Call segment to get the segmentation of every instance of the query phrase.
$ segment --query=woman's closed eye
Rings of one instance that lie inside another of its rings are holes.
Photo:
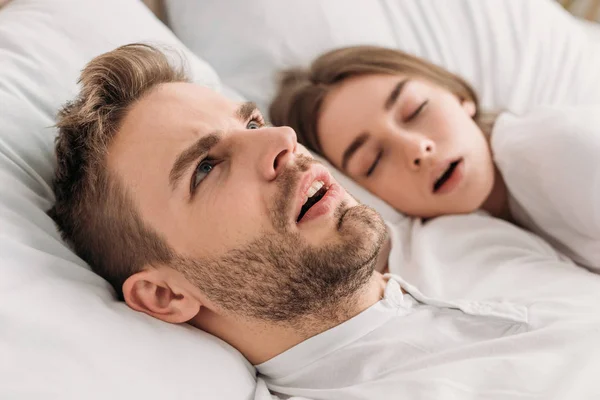
[[[383,149],[380,149],[377,153],[377,154],[374,160],[368,169],[365,174],[366,177],[370,177],[371,176],[378,165],[380,161],[383,154]]]
[[[424,100],[413,112],[411,112],[409,116],[404,119],[405,124],[406,123],[410,122],[419,116],[427,105],[428,104],[428,100]]]

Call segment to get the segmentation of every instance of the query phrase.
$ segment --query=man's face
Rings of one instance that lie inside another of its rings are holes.
[[[143,220],[163,237],[179,257],[174,268],[179,270],[216,305],[227,311],[265,320],[289,320],[321,309],[357,290],[370,276],[385,230],[379,214],[358,203],[336,183],[325,168],[314,161],[296,141],[295,132],[289,128],[265,127],[261,114],[250,104],[237,104],[206,88],[187,83],[169,83],[152,90],[131,108],[109,150],[108,167],[122,180]],[[307,210],[303,203],[311,195],[318,201]]]

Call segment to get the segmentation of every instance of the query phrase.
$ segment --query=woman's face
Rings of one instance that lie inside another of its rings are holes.
[[[494,183],[494,167],[487,139],[472,118],[476,107],[472,101],[462,101],[449,91],[421,79],[397,75],[366,75],[346,79],[330,91],[324,100],[317,127],[319,139],[325,156],[338,168],[357,182],[401,212],[413,216],[426,218],[449,214],[472,212],[480,207],[490,194]]]

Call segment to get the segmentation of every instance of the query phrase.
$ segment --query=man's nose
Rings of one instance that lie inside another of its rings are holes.
[[[428,160],[435,154],[436,147],[435,142],[426,136],[419,134],[413,133],[404,135],[401,138],[401,143],[408,166],[412,170],[419,170],[423,165]]]
[[[249,134],[258,136],[255,139],[260,147],[260,156],[257,164],[258,172],[263,178],[269,181],[274,180],[286,167],[290,162],[293,162],[297,148],[297,139],[295,131],[289,127],[268,127]]]

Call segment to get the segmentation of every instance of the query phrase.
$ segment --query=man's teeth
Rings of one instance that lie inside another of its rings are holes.
[[[309,198],[313,196],[324,186],[324,182],[320,181],[314,181],[309,189],[303,203],[305,205]]]
[[[315,181],[311,186],[308,191],[307,194],[308,197],[312,197],[314,195],[323,187],[324,183],[321,181]]]

